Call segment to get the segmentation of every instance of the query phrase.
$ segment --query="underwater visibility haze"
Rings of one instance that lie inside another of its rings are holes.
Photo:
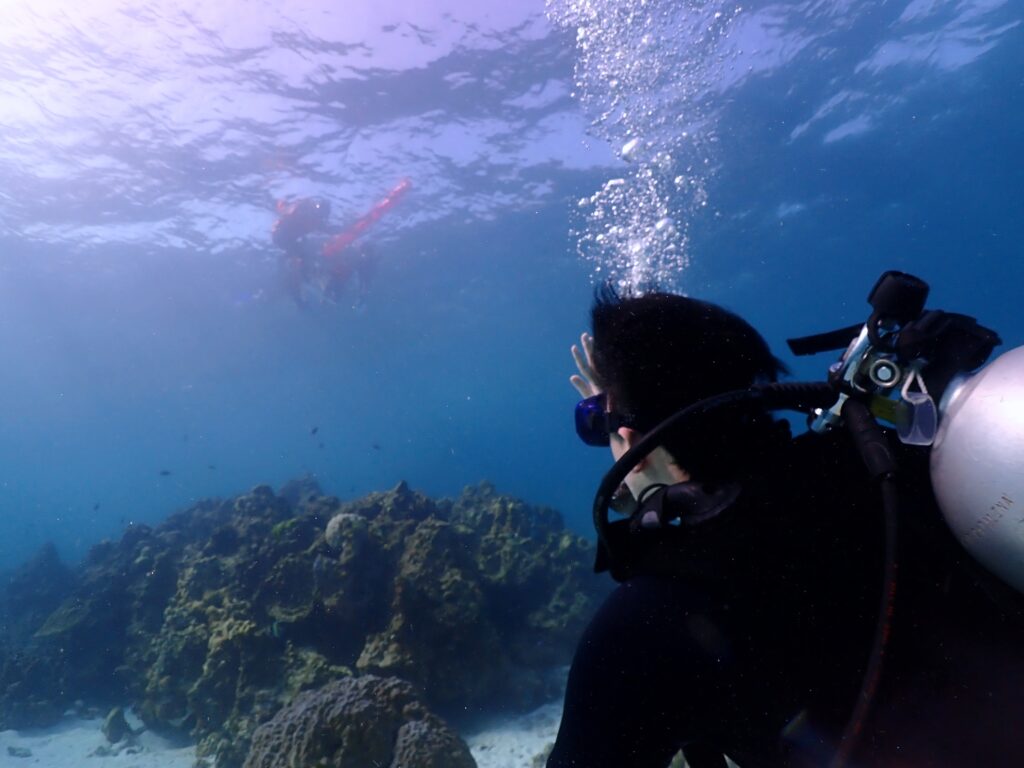
[[[224,768],[273,766],[280,734],[325,727],[305,720],[317,697],[395,701],[448,752],[439,765],[496,767],[442,728],[432,713],[469,720],[557,699],[569,655],[608,584],[592,575],[591,500],[611,457],[581,445],[573,430],[572,345],[587,328],[595,287],[678,291],[731,308],[760,329],[797,380],[822,381],[831,359],[792,359],[784,340],[865,322],[868,292],[885,269],[910,272],[931,284],[929,306],[972,315],[1003,338],[998,353],[1023,344],[1024,6],[1010,0],[400,0],[199,2],[195,0],[9,0],[0,32],[0,570],[5,576],[0,664],[0,729],[54,725],[77,698],[134,706],[147,727],[186,739]]]
[[[1024,8],[1008,0],[707,0],[609,0],[254,2],[11,1],[0,34],[0,565],[11,569],[51,540],[69,563],[136,523],[154,524],[189,504],[311,474],[327,493],[349,500],[405,482],[430,496],[451,496],[486,479],[504,493],[559,510],[572,530],[589,536],[590,500],[609,457],[579,445],[573,432],[570,346],[585,328],[594,286],[606,280],[635,289],[659,285],[728,306],[760,328],[799,379],[821,379],[827,363],[786,359],[783,340],[863,321],[868,290],[886,268],[912,272],[932,284],[931,305],[976,316],[1012,347],[1023,343]],[[275,222],[300,199],[327,201],[334,234],[348,227],[405,179],[409,187],[349,247],[372,247],[373,271],[328,290],[318,275],[305,275],[301,296],[289,290],[288,255],[274,240]]]

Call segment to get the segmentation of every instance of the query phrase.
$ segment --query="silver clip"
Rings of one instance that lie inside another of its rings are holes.
[[[909,445],[928,446],[934,442],[937,430],[938,420],[937,409],[933,399],[928,392],[924,381],[916,366],[908,368],[908,374],[901,390],[901,398],[907,407],[908,418],[897,426],[897,434],[902,442]],[[910,391],[916,381],[919,391]]]

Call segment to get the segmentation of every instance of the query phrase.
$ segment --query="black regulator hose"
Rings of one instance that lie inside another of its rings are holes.
[[[865,404],[857,400],[849,399],[843,406],[841,414],[849,432],[873,481],[878,483],[883,502],[884,538],[884,566],[879,608],[872,646],[867,665],[852,713],[846,724],[830,768],[844,768],[861,733],[878,688],[889,639],[897,589],[897,539],[899,498],[895,480],[897,465],[887,438]]]
[[[816,408],[827,408],[835,402],[837,395],[832,385],[823,382],[803,383],[787,383],[766,384],[728,392],[705,399],[684,408],[660,423],[624,454],[605,475],[596,493],[593,505],[593,519],[600,545],[610,554],[608,535],[608,511],[612,497],[632,469],[644,458],[663,442],[666,434],[685,427],[690,420],[720,409],[758,403],[766,410],[792,410],[808,412]]]

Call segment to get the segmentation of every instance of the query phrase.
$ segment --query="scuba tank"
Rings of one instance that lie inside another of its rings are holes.
[[[983,565],[1019,591],[1024,592],[1024,347],[1018,347],[1003,354],[973,375],[954,379],[942,400],[938,430],[930,453],[930,472],[932,487],[944,517],[961,544]]]
[[[900,272],[886,272],[868,297],[875,311],[850,343],[843,357],[831,367],[829,379],[839,392],[836,405],[827,410],[817,410],[811,429],[823,432],[840,422],[843,402],[851,397],[863,401],[876,419],[893,424],[902,443],[928,447],[931,485],[943,517],[963,547],[982,565],[1020,592],[1024,592],[1024,347],[1015,348],[984,365],[1001,338],[966,315],[923,309],[929,286],[918,278]],[[794,354],[811,354],[822,350],[851,329],[789,341]]]

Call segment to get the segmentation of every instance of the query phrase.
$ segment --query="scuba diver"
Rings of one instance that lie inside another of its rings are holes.
[[[354,242],[392,208],[411,187],[409,180],[402,180],[368,211],[343,230],[332,233],[329,224],[331,209],[329,201],[321,198],[304,198],[292,203],[278,202],[277,209],[280,216],[273,226],[272,242],[284,252],[284,266],[286,290],[300,306],[305,304],[307,295],[311,293],[323,301],[338,302],[349,284],[355,281],[358,293],[357,306],[365,298],[377,260],[376,251],[367,245],[358,245]]]
[[[846,348],[824,384],[777,384],[785,369],[756,330],[737,315],[711,303],[666,293],[622,296],[609,286],[599,290],[592,311],[592,330],[574,347],[577,433],[587,445],[608,447],[615,462],[593,501],[598,541],[596,572],[608,572],[619,584],[598,611],[579,642],[569,674],[562,722],[546,768],[665,768],[681,750],[691,768],[725,768],[727,756],[742,768],[762,766],[907,768],[1024,765],[1024,597],[1024,543],[1018,534],[1012,555],[984,556],[976,543],[998,527],[1024,492],[1024,376],[1024,348],[1005,354],[969,380],[1001,340],[966,316],[924,309],[917,278],[893,272],[884,274],[870,297],[876,310],[867,324],[789,342],[797,355]],[[811,412],[811,430],[794,438],[773,411],[782,407]],[[1003,470],[998,494],[980,493],[995,469]],[[999,454],[1015,450],[1013,472]],[[609,506],[628,515],[609,523]],[[1016,414],[991,410],[1004,400]],[[975,475],[952,472],[952,460]],[[970,411],[980,401],[986,415]]]

